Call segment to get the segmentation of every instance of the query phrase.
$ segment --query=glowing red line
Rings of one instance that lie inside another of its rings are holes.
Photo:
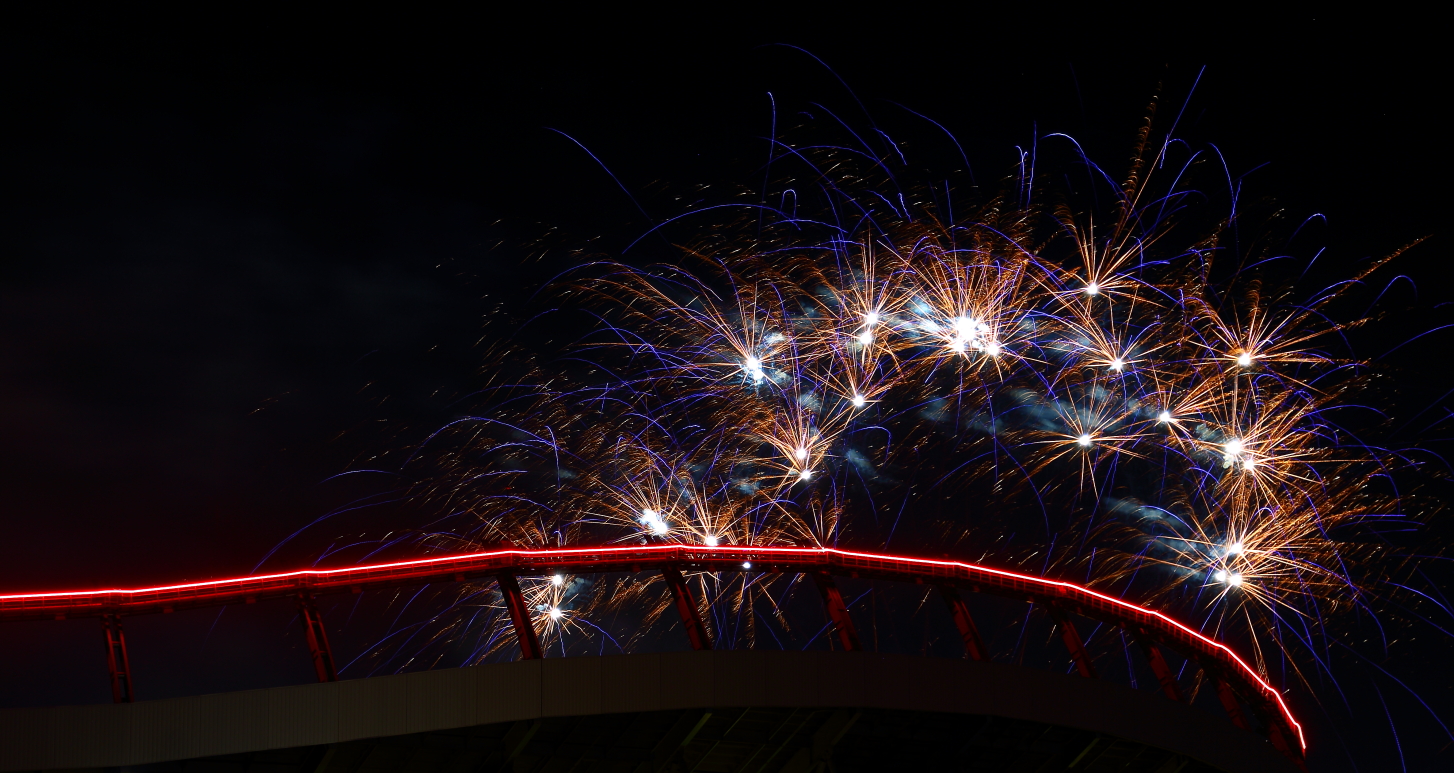
[[[909,562],[959,566],[964,568],[1032,581],[1041,584],[1071,589],[1123,607],[1154,616],[1212,647],[1220,650],[1232,658],[1259,686],[1276,700],[1283,714],[1298,732],[1301,749],[1307,750],[1302,727],[1295,719],[1279,693],[1229,647],[1205,636],[1163,613],[1112,597],[1075,584],[1041,578],[959,562],[885,556],[832,549],[822,549],[828,552],[867,558],[888,558]]]
[[[958,567],[1090,595],[1105,602],[1157,618],[1210,647],[1224,653],[1240,666],[1252,680],[1275,699],[1284,717],[1297,731],[1301,748],[1307,750],[1302,725],[1296,721],[1281,695],[1231,649],[1164,614],[1072,583],[1058,581],[962,562],[850,551],[833,548],[797,548],[730,546],[708,547],[683,544],[668,544],[627,547],[568,548],[539,550],[512,549],[331,569],[309,569],[283,573],[134,589],[117,589],[0,595],[0,601],[29,599],[79,597],[107,594],[139,594],[210,587],[307,576],[320,577],[385,569],[423,566],[475,559],[484,559],[504,556],[541,557],[588,554],[631,553],[674,551],[685,549],[701,553],[733,553],[750,558],[765,555],[789,553],[798,554],[812,553],[946,567]]]

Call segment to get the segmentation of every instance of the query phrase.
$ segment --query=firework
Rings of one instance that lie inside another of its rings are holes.
[[[1169,142],[1140,160],[1124,186],[1109,186],[1109,212],[1074,197],[1023,178],[1010,181],[1011,194],[963,214],[874,193],[880,181],[836,157],[811,169],[826,211],[857,213],[851,218],[717,225],[679,263],[644,268],[605,262],[555,287],[561,305],[590,309],[603,323],[579,341],[564,364],[522,366],[518,349],[496,352],[499,380],[481,413],[443,429],[415,455],[419,498],[448,514],[450,526],[422,537],[436,548],[670,542],[712,545],[925,545],[1090,584],[1174,611],[1220,635],[1251,639],[1264,672],[1271,654],[1313,649],[1353,610],[1370,611],[1394,594],[1407,557],[1385,543],[1355,537],[1416,509],[1380,481],[1418,467],[1409,457],[1364,443],[1334,418],[1368,380],[1367,364],[1334,353],[1341,332],[1367,320],[1336,320],[1339,298],[1368,273],[1311,296],[1267,291],[1265,276],[1222,267],[1251,264],[1230,239],[1230,216],[1208,220],[1194,208],[1197,157],[1174,163]],[[581,578],[548,578],[525,583],[538,630],[549,643],[608,636],[606,618],[629,610],[639,623],[668,609],[657,580],[628,577],[593,584]],[[797,579],[748,575],[689,577],[734,640],[750,646],[765,620],[787,629],[783,606]],[[486,625],[492,653],[506,622],[497,612]]]

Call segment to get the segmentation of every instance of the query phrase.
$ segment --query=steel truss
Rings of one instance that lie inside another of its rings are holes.
[[[134,699],[119,616],[256,602],[260,599],[290,597],[297,599],[320,682],[337,679],[322,619],[313,603],[315,596],[376,588],[493,578],[499,583],[524,659],[544,656],[515,577],[552,574],[661,571],[694,649],[711,649],[713,641],[682,573],[797,573],[811,576],[822,598],[837,640],[846,651],[863,648],[834,576],[929,584],[939,587],[971,659],[984,660],[989,656],[960,593],[964,591],[1006,596],[1048,609],[1081,676],[1095,678],[1095,667],[1069,615],[1075,614],[1119,627],[1139,644],[1168,699],[1182,700],[1182,692],[1160,649],[1166,647],[1197,663],[1215,685],[1219,699],[1237,726],[1252,730],[1244,705],[1266,730],[1270,741],[1300,766],[1306,745],[1301,728],[1280,694],[1230,648],[1159,612],[1073,584],[961,562],[825,548],[766,548],[662,544],[658,545],[531,550],[509,549],[387,563],[301,571],[137,589],[117,589],[0,595],[0,621],[102,617],[114,694],[118,703]]]

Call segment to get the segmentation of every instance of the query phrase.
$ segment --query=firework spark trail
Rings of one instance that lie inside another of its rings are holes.
[[[874,196],[874,174],[831,154],[809,171],[828,212],[854,212],[853,225],[795,216],[775,225],[754,205],[749,234],[733,224],[715,226],[677,265],[642,267],[595,262],[589,276],[556,284],[558,306],[589,310],[599,327],[583,336],[566,364],[524,366],[520,351],[501,349],[494,358],[501,375],[485,419],[458,422],[419,450],[418,498],[460,516],[453,531],[423,539],[437,549],[647,542],[879,547],[893,536],[1070,577],[1168,609],[1222,635],[1246,640],[1267,674],[1270,654],[1302,646],[1315,661],[1342,618],[1374,612],[1399,592],[1410,559],[1377,535],[1391,513],[1417,523],[1419,509],[1382,483],[1420,466],[1407,455],[1366,445],[1330,417],[1369,381],[1367,364],[1329,352],[1367,318],[1338,321],[1338,302],[1382,262],[1300,304],[1288,289],[1272,291],[1228,239],[1234,212],[1199,230],[1182,223],[1201,196],[1190,186],[1199,156],[1171,165],[1169,141],[1152,157],[1138,159],[1107,215],[1067,193],[1052,207],[1053,189],[1027,195],[1038,180],[1011,180],[1011,194],[949,223],[932,206]],[[638,624],[668,610],[657,578],[560,578],[522,581],[543,644],[606,635],[608,617],[630,610]],[[688,576],[710,608],[707,624],[743,644],[790,629],[784,607],[795,578]],[[497,610],[482,617],[486,655],[505,645]],[[793,151],[791,158],[811,165],[812,152]]]

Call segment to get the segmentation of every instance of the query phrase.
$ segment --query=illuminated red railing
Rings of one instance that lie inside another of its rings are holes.
[[[957,561],[920,558],[825,548],[762,548],[731,546],[652,545],[535,550],[511,549],[329,569],[311,569],[282,573],[136,589],[114,589],[0,595],[0,621],[104,617],[120,631],[119,616],[253,602],[268,598],[296,597],[307,621],[316,620],[310,604],[313,595],[375,588],[518,575],[540,575],[563,571],[573,573],[676,571],[812,573],[831,587],[830,575],[932,584],[1020,599],[1122,626],[1150,647],[1148,641],[1170,647],[1200,665],[1218,684],[1221,697],[1235,721],[1246,727],[1232,693],[1237,693],[1264,717],[1272,741],[1297,761],[1306,747],[1302,729],[1280,694],[1231,649],[1162,613],[1076,585]],[[1157,652],[1151,657],[1170,696],[1176,696],[1175,684],[1168,684]],[[1085,675],[1092,673],[1081,653],[1073,651]],[[710,641],[693,636],[693,646],[710,647]],[[325,667],[319,662],[319,679],[325,679]],[[1284,732],[1295,740],[1295,747],[1285,742]],[[522,635],[532,639],[527,624]]]

